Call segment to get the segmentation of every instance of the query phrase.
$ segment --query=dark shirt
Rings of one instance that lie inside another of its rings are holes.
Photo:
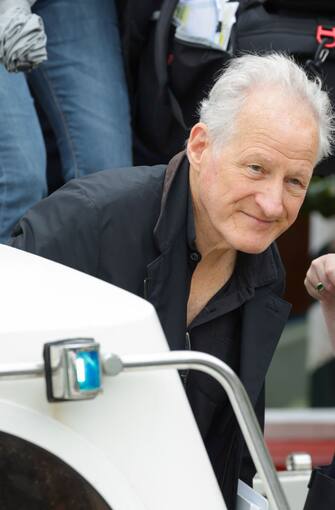
[[[266,274],[268,269],[264,267],[265,275],[258,272],[254,264],[255,256],[238,252],[234,271],[231,277],[219,291],[214,295],[200,312],[192,321],[187,328],[185,345],[186,348],[211,354],[226,362],[235,373],[239,374],[240,362],[241,319],[242,315],[241,311],[244,303],[253,296],[255,287],[260,284]],[[213,466],[220,465],[220,458],[231,445],[227,444],[227,437],[231,443],[232,432],[236,427],[236,422],[227,396],[218,382],[205,373],[186,372],[183,376],[184,383],[193,412],[198,417],[197,422]],[[187,219],[188,270],[188,288],[190,288],[193,273],[201,259],[201,255],[197,249],[191,193],[189,192]],[[220,428],[216,425],[220,421]]]

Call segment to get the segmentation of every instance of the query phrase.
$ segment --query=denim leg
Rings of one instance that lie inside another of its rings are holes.
[[[128,98],[122,61],[116,12],[113,0],[37,0],[33,7],[34,12],[40,15],[44,21],[48,40],[48,60],[29,75],[29,80],[54,130],[61,157],[64,177],[66,181],[72,178],[108,168],[131,165],[131,136]]]
[[[45,149],[42,134],[33,103],[25,78],[23,74],[10,74],[0,64],[0,210],[0,243],[6,243],[10,236],[11,231],[17,222],[26,211],[46,194],[46,160]]]

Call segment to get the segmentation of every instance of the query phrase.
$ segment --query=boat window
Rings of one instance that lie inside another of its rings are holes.
[[[0,431],[0,508],[6,510],[112,510],[89,483],[71,467],[56,456],[45,450],[27,441]]]

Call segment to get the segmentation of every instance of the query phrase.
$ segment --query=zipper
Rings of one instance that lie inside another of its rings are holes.
[[[294,29],[290,30],[285,27],[284,29],[280,28],[277,29],[270,25],[264,29],[251,29],[244,31],[242,26],[241,32],[238,35],[239,38],[244,38],[256,35],[268,35],[270,31],[272,34],[288,35],[292,35],[298,37],[302,37],[307,36],[314,37],[313,28],[315,31],[315,24],[310,31],[305,29],[301,30],[296,30]]]
[[[190,369],[185,369],[180,371],[180,376],[182,380],[184,387],[186,388],[188,378],[189,370]],[[186,330],[185,337],[185,350],[191,350],[192,346],[191,345],[191,341],[190,334],[188,330]]]

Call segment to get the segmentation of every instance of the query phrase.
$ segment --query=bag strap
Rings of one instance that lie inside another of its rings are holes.
[[[159,86],[164,87],[167,83],[168,79],[167,66],[167,61],[170,33],[170,29],[174,12],[179,0],[164,0],[162,4],[156,25],[155,36],[155,45],[154,62]]]
[[[166,88],[167,90],[172,110],[174,116],[182,128],[186,130],[188,129],[186,125],[181,107],[177,99],[168,83],[168,72],[167,67],[168,51],[170,35],[170,31],[173,14],[178,3],[178,0],[165,0],[162,4],[159,17],[156,24],[155,37],[155,43],[154,62],[159,88],[163,89]]]
[[[320,24],[317,26],[316,37],[316,42],[319,43],[313,58],[306,61],[304,66],[307,72],[313,77],[318,76],[320,77],[322,72],[322,67],[328,56],[331,50],[333,50],[335,46],[335,21],[333,26],[329,27],[327,23],[326,26]]]

